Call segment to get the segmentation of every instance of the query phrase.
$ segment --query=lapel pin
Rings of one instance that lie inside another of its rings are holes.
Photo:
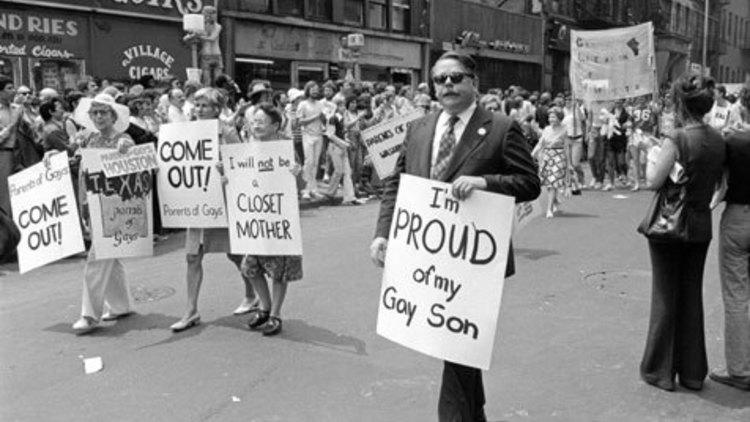
[[[483,136],[486,135],[487,131],[482,127],[483,128],[479,128],[477,132],[479,136]]]

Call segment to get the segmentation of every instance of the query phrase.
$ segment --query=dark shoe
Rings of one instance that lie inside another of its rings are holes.
[[[257,329],[264,324],[269,320],[269,312],[263,310],[257,309],[250,312],[250,317],[247,324],[249,329],[253,330]]]
[[[730,374],[729,375],[725,369],[721,371],[714,371],[709,374],[709,378],[714,381],[720,383],[736,388],[743,390],[750,391],[750,376],[748,377],[735,376]]]
[[[656,387],[666,391],[675,391],[675,386],[674,381],[667,380],[663,380],[649,379],[641,375],[642,380],[648,384]]]
[[[571,191],[572,195],[579,196],[583,193],[582,192],[580,189],[576,189]]]
[[[276,335],[280,333],[282,329],[282,321],[280,318],[272,316],[262,328],[262,334],[265,336],[271,336]]]
[[[703,386],[703,381],[701,380],[692,380],[684,379],[680,378],[679,383],[684,387],[690,390],[697,391],[698,391],[702,390]]]

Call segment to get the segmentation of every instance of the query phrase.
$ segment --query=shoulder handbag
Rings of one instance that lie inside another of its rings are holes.
[[[646,215],[636,230],[651,240],[669,242],[686,242],[690,239],[687,224],[686,188],[688,177],[687,170],[680,179],[675,183],[670,176],[661,188],[656,192]],[[682,156],[682,142],[678,141],[678,158],[676,162],[679,163]]]

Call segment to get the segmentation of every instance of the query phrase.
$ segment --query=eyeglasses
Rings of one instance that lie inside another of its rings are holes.
[[[30,92],[19,92],[21,91],[17,92],[17,95],[29,95],[32,93]]]
[[[445,84],[449,78],[455,84],[461,83],[465,77],[473,78],[474,76],[473,74],[464,72],[453,72],[449,73],[437,75],[434,75],[432,78],[433,82],[440,85]]]

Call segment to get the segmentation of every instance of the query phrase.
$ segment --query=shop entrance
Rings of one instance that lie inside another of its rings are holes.
[[[16,86],[21,85],[21,61],[19,57],[0,56],[0,76],[8,78],[12,80]]]
[[[301,88],[309,81],[315,81],[321,84],[329,78],[329,64],[322,62],[292,62],[292,85]]]

